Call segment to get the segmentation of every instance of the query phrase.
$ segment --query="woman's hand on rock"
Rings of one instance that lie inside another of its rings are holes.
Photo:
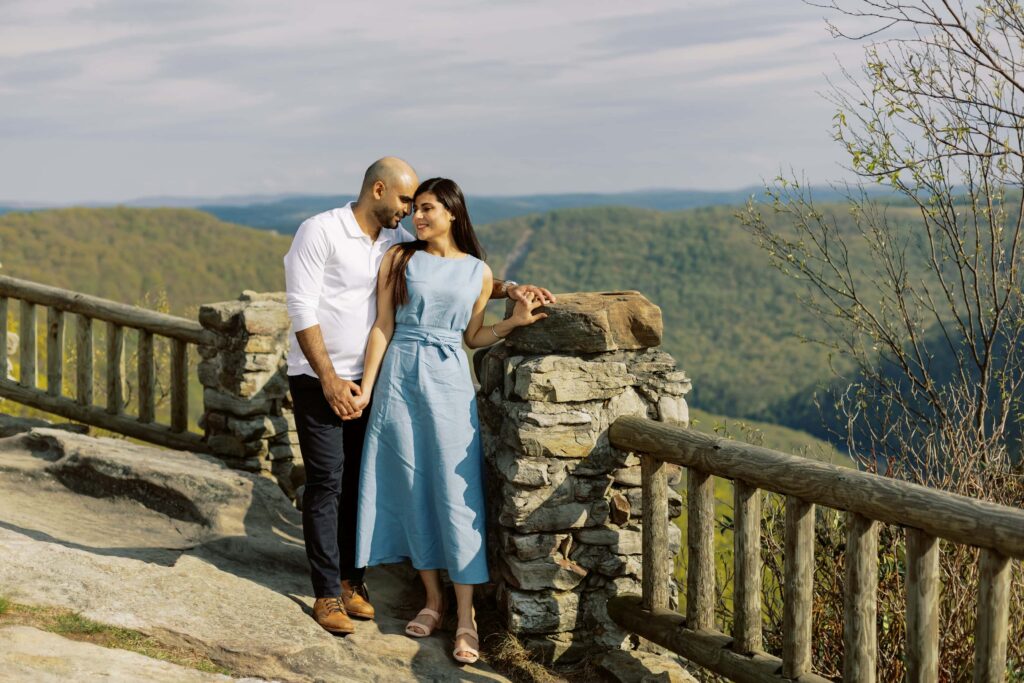
[[[530,325],[547,317],[548,313],[535,313],[536,309],[540,308],[545,302],[544,298],[530,291],[522,293],[522,297],[517,299],[513,312],[509,319],[516,327]]]

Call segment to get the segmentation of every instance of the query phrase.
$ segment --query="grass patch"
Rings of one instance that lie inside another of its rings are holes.
[[[104,647],[131,651],[152,658],[205,672],[229,675],[238,675],[231,670],[219,665],[199,651],[191,648],[167,645],[152,637],[138,631],[106,625],[89,619],[70,610],[22,605],[0,597],[0,627],[11,625],[23,625],[58,634],[69,639],[87,642]]]
[[[556,675],[552,671],[535,661],[530,653],[513,634],[506,632],[491,634],[487,639],[486,658],[488,664],[518,683],[561,683],[566,680]]]
[[[90,636],[102,633],[109,628],[97,622],[92,621],[76,613],[63,613],[55,616],[48,630],[50,630],[61,635],[86,635]]]

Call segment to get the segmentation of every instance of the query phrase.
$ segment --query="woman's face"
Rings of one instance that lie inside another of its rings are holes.
[[[450,232],[454,217],[452,213],[439,202],[434,194],[430,192],[425,192],[414,198],[413,223],[416,233],[416,237],[421,240],[430,241],[447,236]]]

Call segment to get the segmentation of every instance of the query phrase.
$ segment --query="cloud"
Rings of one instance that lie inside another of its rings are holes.
[[[749,159],[773,159],[819,169],[832,163],[836,150],[791,137],[803,131],[829,131],[830,108],[816,96],[838,50],[846,63],[856,63],[859,47],[830,40],[817,11],[798,1],[702,0],[683,4],[666,0],[565,2],[458,0],[428,3],[400,0],[384,4],[307,0],[286,4],[271,0],[118,0],[33,2],[16,0],[0,7],[0,129],[18,137],[0,174],[0,185],[21,197],[127,198],[137,194],[172,194],[205,182],[204,194],[268,191],[323,191],[332,171],[340,177],[384,152],[407,154],[475,176],[477,191],[538,191],[625,189],[667,184],[733,187],[755,183],[763,168],[752,168]],[[91,174],[56,175],[37,159],[56,144],[68,168],[94,168]],[[164,162],[147,169],[104,161],[129,158],[141,146]],[[794,121],[799,123],[789,140],[777,140],[772,131]],[[787,150],[806,150],[806,159],[786,159]],[[721,160],[737,159],[730,169]]]

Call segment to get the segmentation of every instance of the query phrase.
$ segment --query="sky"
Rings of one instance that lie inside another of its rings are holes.
[[[758,184],[792,168],[816,184],[846,178],[843,150],[830,137],[834,106],[822,96],[841,64],[855,70],[863,60],[862,45],[830,36],[825,11],[796,0],[481,0],[358,2],[343,0],[0,0],[0,201],[57,203],[126,201],[137,197],[355,193],[366,165],[389,153],[410,160],[422,178],[440,174],[456,179],[469,194],[504,195],[573,192],[615,192],[655,188],[734,189]]]

